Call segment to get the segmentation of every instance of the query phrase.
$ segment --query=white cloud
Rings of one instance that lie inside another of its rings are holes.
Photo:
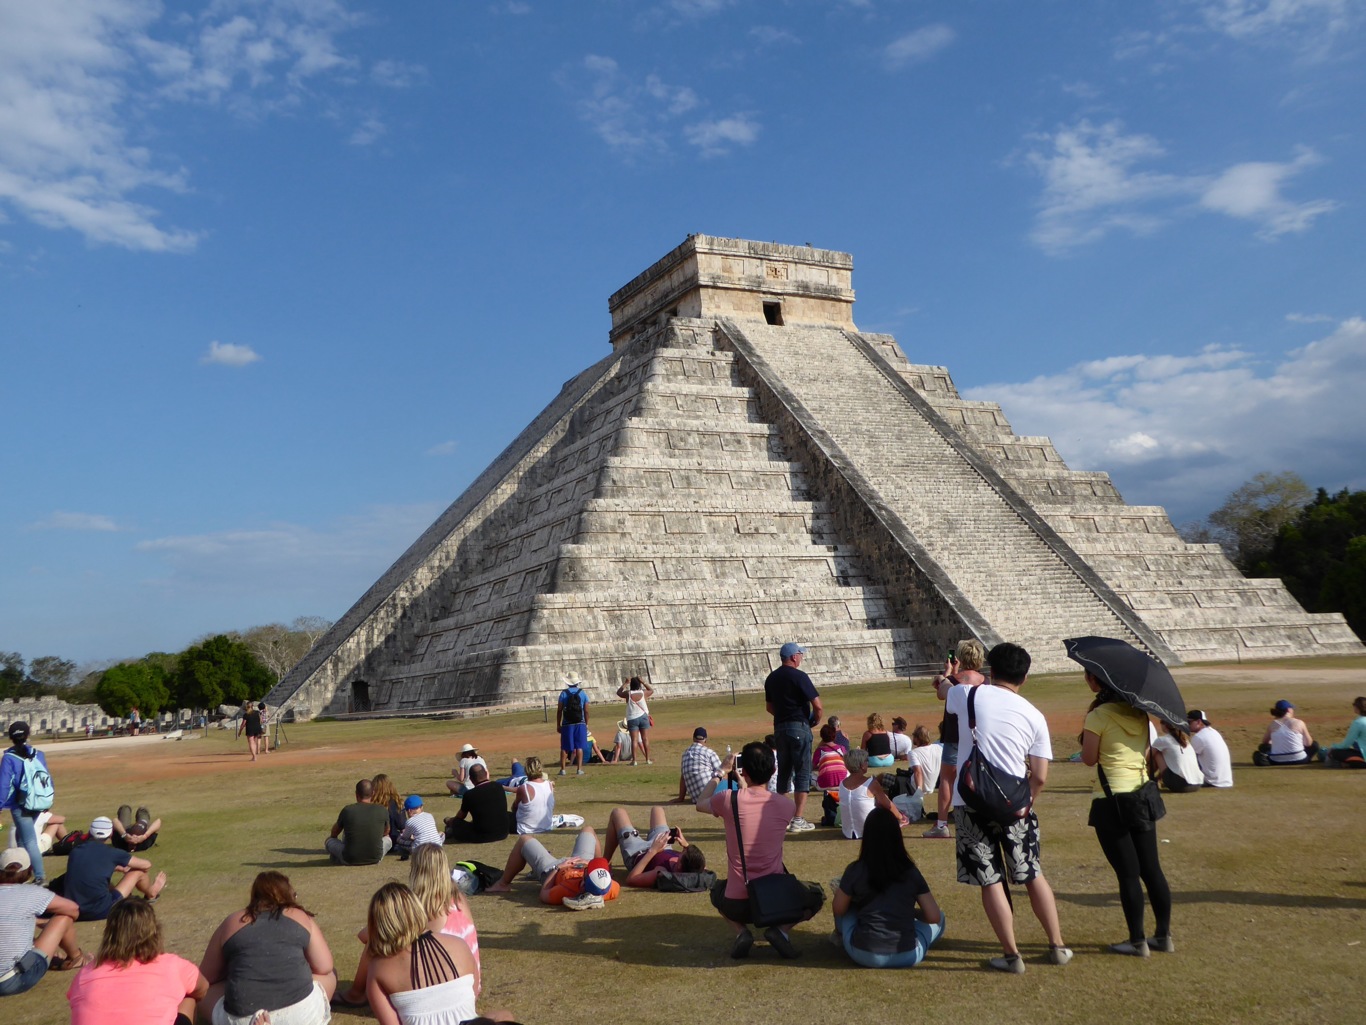
[[[0,190],[0,204],[47,228],[74,230],[91,242],[156,252],[188,251],[199,243],[199,232],[160,224],[160,213],[142,197],[151,192],[187,192],[187,174],[173,158],[150,151],[139,137],[139,119],[157,100],[174,99],[213,103],[225,101],[241,113],[258,113],[298,102],[304,84],[313,77],[349,67],[352,61],[338,52],[334,37],[356,21],[336,0],[217,0],[194,15],[168,16],[156,0],[84,0],[58,3],[9,1],[0,4]]]
[[[1144,134],[1126,134],[1118,120],[1095,126],[1084,118],[1049,135],[1035,136],[1023,160],[1043,178],[1044,188],[1031,238],[1044,250],[1057,255],[1121,229],[1137,235],[1152,234],[1173,219],[1201,209],[1256,222],[1259,236],[1265,239],[1307,230],[1316,218],[1338,207],[1333,200],[1318,200],[1296,203],[1281,196],[1281,186],[1320,159],[1305,148],[1289,163],[1242,163],[1215,175],[1165,173],[1141,167],[1167,155],[1159,141]]]
[[[951,27],[941,23],[925,27],[905,34],[886,46],[883,55],[887,66],[891,69],[897,69],[907,65],[926,61],[950,45],[957,36]]]
[[[726,118],[701,122],[689,126],[684,130],[685,137],[690,144],[698,148],[703,155],[708,157],[722,155],[735,146],[750,146],[758,137],[760,126],[747,114],[741,113]]]
[[[1281,42],[1294,42],[1296,38],[1320,44],[1350,27],[1358,15],[1359,5],[1349,0],[1199,0],[1199,6],[1204,19],[1209,26],[1236,39],[1245,40],[1266,38]]]
[[[458,447],[458,442],[454,440],[448,440],[432,446],[425,451],[426,456],[443,457],[453,455],[456,451]]]
[[[705,17],[719,12],[731,4],[734,0],[670,0],[670,6],[679,13],[687,17]]]
[[[1296,312],[1292,312],[1284,315],[1287,322],[1300,324],[1309,324],[1330,323],[1336,319],[1326,314],[1308,314]]]
[[[367,117],[362,122],[353,132],[348,141],[351,145],[364,146],[372,144],[388,132],[385,125],[378,117]]]
[[[113,519],[105,515],[59,511],[54,511],[48,518],[32,525],[31,529],[51,529],[88,532],[114,532],[120,530]]]
[[[627,157],[664,154],[671,148],[679,117],[701,106],[702,101],[691,87],[671,84],[653,73],[638,82],[624,73],[615,58],[590,53],[577,68],[570,68],[560,76],[561,85],[579,97],[577,104],[579,115],[608,146]],[[749,144],[757,135],[759,125],[746,113],[700,122],[683,128],[684,138],[708,157],[725,152],[730,146]]]
[[[390,88],[399,89],[408,88],[427,77],[427,70],[423,65],[388,59],[378,61],[372,66],[371,77],[377,84]]]
[[[1259,471],[1296,470],[1312,485],[1366,487],[1366,466],[1360,455],[1366,434],[1366,406],[1359,398],[1366,386],[1366,320],[1352,317],[1312,344],[1287,353],[1270,365],[1239,349],[1211,347],[1191,356],[1128,356],[1088,362],[1026,382],[989,384],[964,390],[965,397],[1000,402],[1018,434],[1050,436],[1072,469],[1109,470],[1131,503],[1167,505],[1178,520],[1196,518],[1215,508],[1227,493]]]
[[[235,367],[243,367],[262,359],[250,346],[222,343],[216,341],[211,341],[209,349],[201,358],[200,362],[206,364],[214,364]]]
[[[1308,230],[1315,218],[1338,208],[1339,204],[1329,200],[1317,200],[1300,203],[1292,202],[1279,195],[1282,184],[1303,170],[1320,162],[1320,158],[1311,150],[1302,149],[1293,161],[1286,163],[1252,162],[1235,165],[1222,173],[1205,189],[1200,200],[1202,207],[1260,224],[1259,237],[1273,238],[1286,233],[1298,233]]]
[[[799,38],[789,30],[769,25],[758,25],[750,28],[748,34],[762,46],[793,45],[801,43]]]

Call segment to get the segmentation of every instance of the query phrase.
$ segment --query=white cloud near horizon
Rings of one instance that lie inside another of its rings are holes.
[[[1238,348],[1209,347],[1193,355],[1134,355],[1089,361],[1025,382],[988,384],[964,390],[964,397],[1000,403],[1018,435],[1048,435],[1072,469],[1109,471],[1131,503],[1166,505],[1178,521],[1208,514],[1231,491],[1260,471],[1294,470],[1312,486],[1366,488],[1366,406],[1359,398],[1366,386],[1366,318],[1344,319],[1326,336],[1267,363]]]
[[[160,212],[144,198],[150,193],[177,194],[189,191],[188,174],[173,156],[153,152],[143,140],[145,113],[163,100],[225,106],[240,115],[254,116],[299,104],[305,85],[314,77],[351,68],[355,62],[338,51],[335,36],[358,22],[337,0],[219,0],[193,15],[168,15],[156,0],[85,0],[59,3],[8,1],[0,4],[0,184],[0,221],[6,207],[47,229],[76,231],[90,243],[154,252],[184,252],[196,248],[202,233],[161,224]]]
[[[1039,175],[1044,183],[1031,238],[1044,251],[1058,256],[1117,231],[1147,236],[1178,218],[1202,210],[1252,222],[1262,240],[1307,231],[1319,217],[1340,207],[1336,201],[1323,199],[1298,202],[1286,198],[1281,191],[1293,178],[1322,160],[1314,151],[1302,146],[1290,162],[1249,162],[1232,165],[1216,175],[1156,171],[1145,167],[1168,154],[1153,136],[1126,132],[1119,120],[1096,125],[1084,118],[1049,135],[1033,135],[1022,161]]]
[[[883,52],[884,61],[889,70],[895,70],[928,60],[953,43],[957,35],[951,27],[941,23],[914,30],[901,36],[886,46]]]
[[[64,530],[86,532],[116,532],[120,529],[112,518],[105,515],[62,511],[58,510],[43,520],[31,525],[30,529],[41,530]]]
[[[628,158],[669,153],[678,135],[704,157],[717,157],[736,147],[752,145],[762,128],[754,115],[744,112],[682,124],[680,119],[702,106],[702,100],[692,87],[671,84],[652,73],[637,81],[624,72],[615,58],[591,53],[576,67],[568,69],[559,76],[560,85],[577,98],[576,104],[580,117],[611,149]]]
[[[229,343],[221,343],[215,340],[211,342],[208,350],[201,358],[200,362],[204,364],[213,364],[234,367],[244,367],[254,362],[259,361],[262,357],[249,346]]]
[[[425,451],[425,455],[435,457],[444,457],[452,455],[457,451],[459,443],[454,440],[448,440],[432,446]]]

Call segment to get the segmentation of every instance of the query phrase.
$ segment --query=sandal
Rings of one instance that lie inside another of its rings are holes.
[[[93,954],[78,950],[76,955],[50,964],[51,970],[62,972],[78,969],[94,961]]]

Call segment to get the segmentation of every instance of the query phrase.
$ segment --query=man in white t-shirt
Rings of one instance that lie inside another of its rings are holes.
[[[979,886],[984,910],[1003,949],[1003,957],[988,959],[990,969],[1021,975],[1026,969],[1015,939],[1012,907],[1005,889],[1005,879],[1026,887],[1033,910],[1049,939],[1048,962],[1061,966],[1073,958],[1062,937],[1054,894],[1041,869],[1037,815],[1033,811],[1006,827],[964,805],[958,786],[959,775],[955,780],[952,799],[955,821],[958,882]],[[951,688],[946,698],[946,711],[959,717],[958,765],[966,765],[976,746],[969,725],[968,694],[975,689],[976,742],[992,767],[1016,776],[1029,775],[1032,804],[1045,786],[1052,753],[1048,724],[1042,714],[1019,694],[1032,663],[1029,654],[1019,645],[1004,642],[993,647],[986,658],[991,668],[991,683],[972,688],[960,683]]]
[[[1233,778],[1230,751],[1222,735],[1211,726],[1202,709],[1188,710],[1188,721],[1191,732],[1190,746],[1195,750],[1204,781],[1204,787],[1229,788],[1233,786]]]

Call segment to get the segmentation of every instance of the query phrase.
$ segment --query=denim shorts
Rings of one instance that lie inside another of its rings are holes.
[[[627,727],[628,731],[646,732],[649,727],[649,715],[639,717],[627,720]]]
[[[951,766],[956,768],[958,761],[958,743],[954,743],[944,742],[942,745],[943,751],[942,755],[941,766]]]
[[[625,866],[628,870],[632,868],[642,855],[647,852],[657,836],[669,833],[671,827],[664,825],[652,828],[647,837],[643,838],[634,828],[621,830],[618,837],[618,843]]]
[[[30,948],[14,965],[18,972],[0,983],[0,996],[16,995],[25,992],[37,985],[50,968],[47,957],[35,948]]]

